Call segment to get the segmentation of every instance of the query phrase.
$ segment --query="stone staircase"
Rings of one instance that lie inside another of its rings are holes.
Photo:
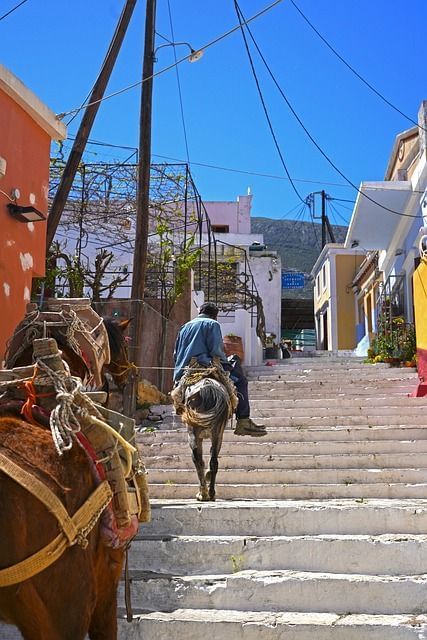
[[[199,640],[205,634],[213,640],[427,640],[427,399],[407,397],[418,381],[414,370],[366,365],[356,358],[334,354],[327,357],[300,357],[269,366],[255,367],[249,371],[252,414],[267,424],[268,434],[265,438],[239,438],[227,427],[221,454],[216,503],[196,503],[197,484],[185,430],[176,418],[165,428],[140,434],[139,440],[148,469],[153,505],[153,521],[142,528],[130,551],[134,621],[129,624],[124,619],[122,586],[119,595],[120,611],[119,640]],[[0,639],[17,638],[10,627],[0,627]]]
[[[268,435],[261,439],[236,437],[228,427],[221,453],[216,503],[198,503],[193,499],[198,488],[184,429],[176,422],[171,428],[139,436],[148,471],[154,510],[152,523],[143,527],[131,550],[132,593],[135,617],[131,625],[120,619],[120,640],[197,640],[206,633],[210,640],[335,639],[344,640],[427,639],[427,399],[407,397],[418,381],[414,370],[392,369],[384,365],[366,365],[357,359],[333,355],[328,358],[295,358],[278,364],[253,368],[249,372],[252,413],[268,426]]]

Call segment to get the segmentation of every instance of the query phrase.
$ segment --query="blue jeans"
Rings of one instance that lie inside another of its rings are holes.
[[[248,395],[248,382],[242,368],[239,357],[233,357],[233,360],[227,365],[222,365],[225,370],[230,372],[230,377],[236,388],[238,399],[238,405],[236,409],[236,418],[248,418],[250,415],[250,407]]]

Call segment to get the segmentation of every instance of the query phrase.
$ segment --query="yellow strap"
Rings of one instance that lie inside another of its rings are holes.
[[[22,469],[0,453],[0,469],[6,473],[42,501],[58,520],[62,529],[61,533],[49,544],[31,556],[10,567],[0,570],[0,587],[8,586],[29,579],[55,562],[68,547],[78,542],[85,546],[86,537],[97,521],[102,512],[112,499],[112,491],[109,483],[105,480],[101,483],[72,517],[70,518],[61,502],[61,509],[52,511],[51,505],[55,504],[60,499],[36,478]],[[59,516],[59,512],[65,512],[67,517],[67,533]],[[34,485],[31,489],[25,485],[30,477]],[[37,485],[37,490],[43,488],[42,497],[33,489]],[[71,531],[75,532],[73,538],[68,537]]]
[[[75,539],[77,532],[73,523],[69,515],[61,501],[47,486],[32,474],[26,471],[3,454],[0,454],[0,470],[9,476],[44,504],[47,508],[57,520],[66,537],[70,542]]]
[[[91,415],[89,421],[103,428],[113,437],[119,442],[123,449],[123,452],[126,458],[126,466],[123,472],[125,478],[128,478],[130,476],[132,469],[132,454],[138,450],[122,437],[121,434],[112,427],[106,422],[96,417]]]

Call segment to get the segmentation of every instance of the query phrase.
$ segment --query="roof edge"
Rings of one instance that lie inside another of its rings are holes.
[[[24,83],[5,67],[0,64],[0,89],[16,102],[53,140],[62,140],[66,138],[67,133],[66,126],[57,117]]]

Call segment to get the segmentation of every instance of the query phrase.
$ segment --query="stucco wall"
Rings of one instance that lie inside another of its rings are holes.
[[[351,255],[335,255],[336,281],[336,301],[338,349],[352,349],[356,347],[356,324],[354,294],[351,288],[351,283],[357,270],[365,256]]]
[[[207,211],[212,225],[228,225],[230,233],[239,233],[250,234],[251,230],[250,215],[252,203],[252,194],[245,196],[238,196],[237,201],[208,201],[204,202]]]
[[[315,275],[314,304],[314,310],[315,314],[328,302],[331,296],[330,267],[330,260],[328,256],[322,263]],[[325,271],[323,273],[323,267],[325,267]]]
[[[17,187],[21,193],[17,203],[24,206],[31,205],[46,214],[47,210],[50,146],[50,137],[23,109],[6,94],[0,91],[0,156],[7,161],[6,175],[0,179],[0,190],[7,194]],[[44,269],[46,222],[24,223],[16,221],[8,212],[7,205],[10,201],[5,194],[0,193],[1,232],[0,237],[0,307],[1,311],[0,334],[0,363],[4,355],[5,343],[24,314],[26,305],[30,298],[33,277],[44,275]]]
[[[266,325],[266,331],[270,333],[275,333],[279,342],[281,333],[281,262],[278,256],[262,256],[258,257],[250,257],[249,260],[251,269],[258,292],[263,302]]]
[[[418,370],[420,378],[427,382],[427,264],[423,261],[418,267],[414,273],[413,280],[415,319],[417,344]]]

